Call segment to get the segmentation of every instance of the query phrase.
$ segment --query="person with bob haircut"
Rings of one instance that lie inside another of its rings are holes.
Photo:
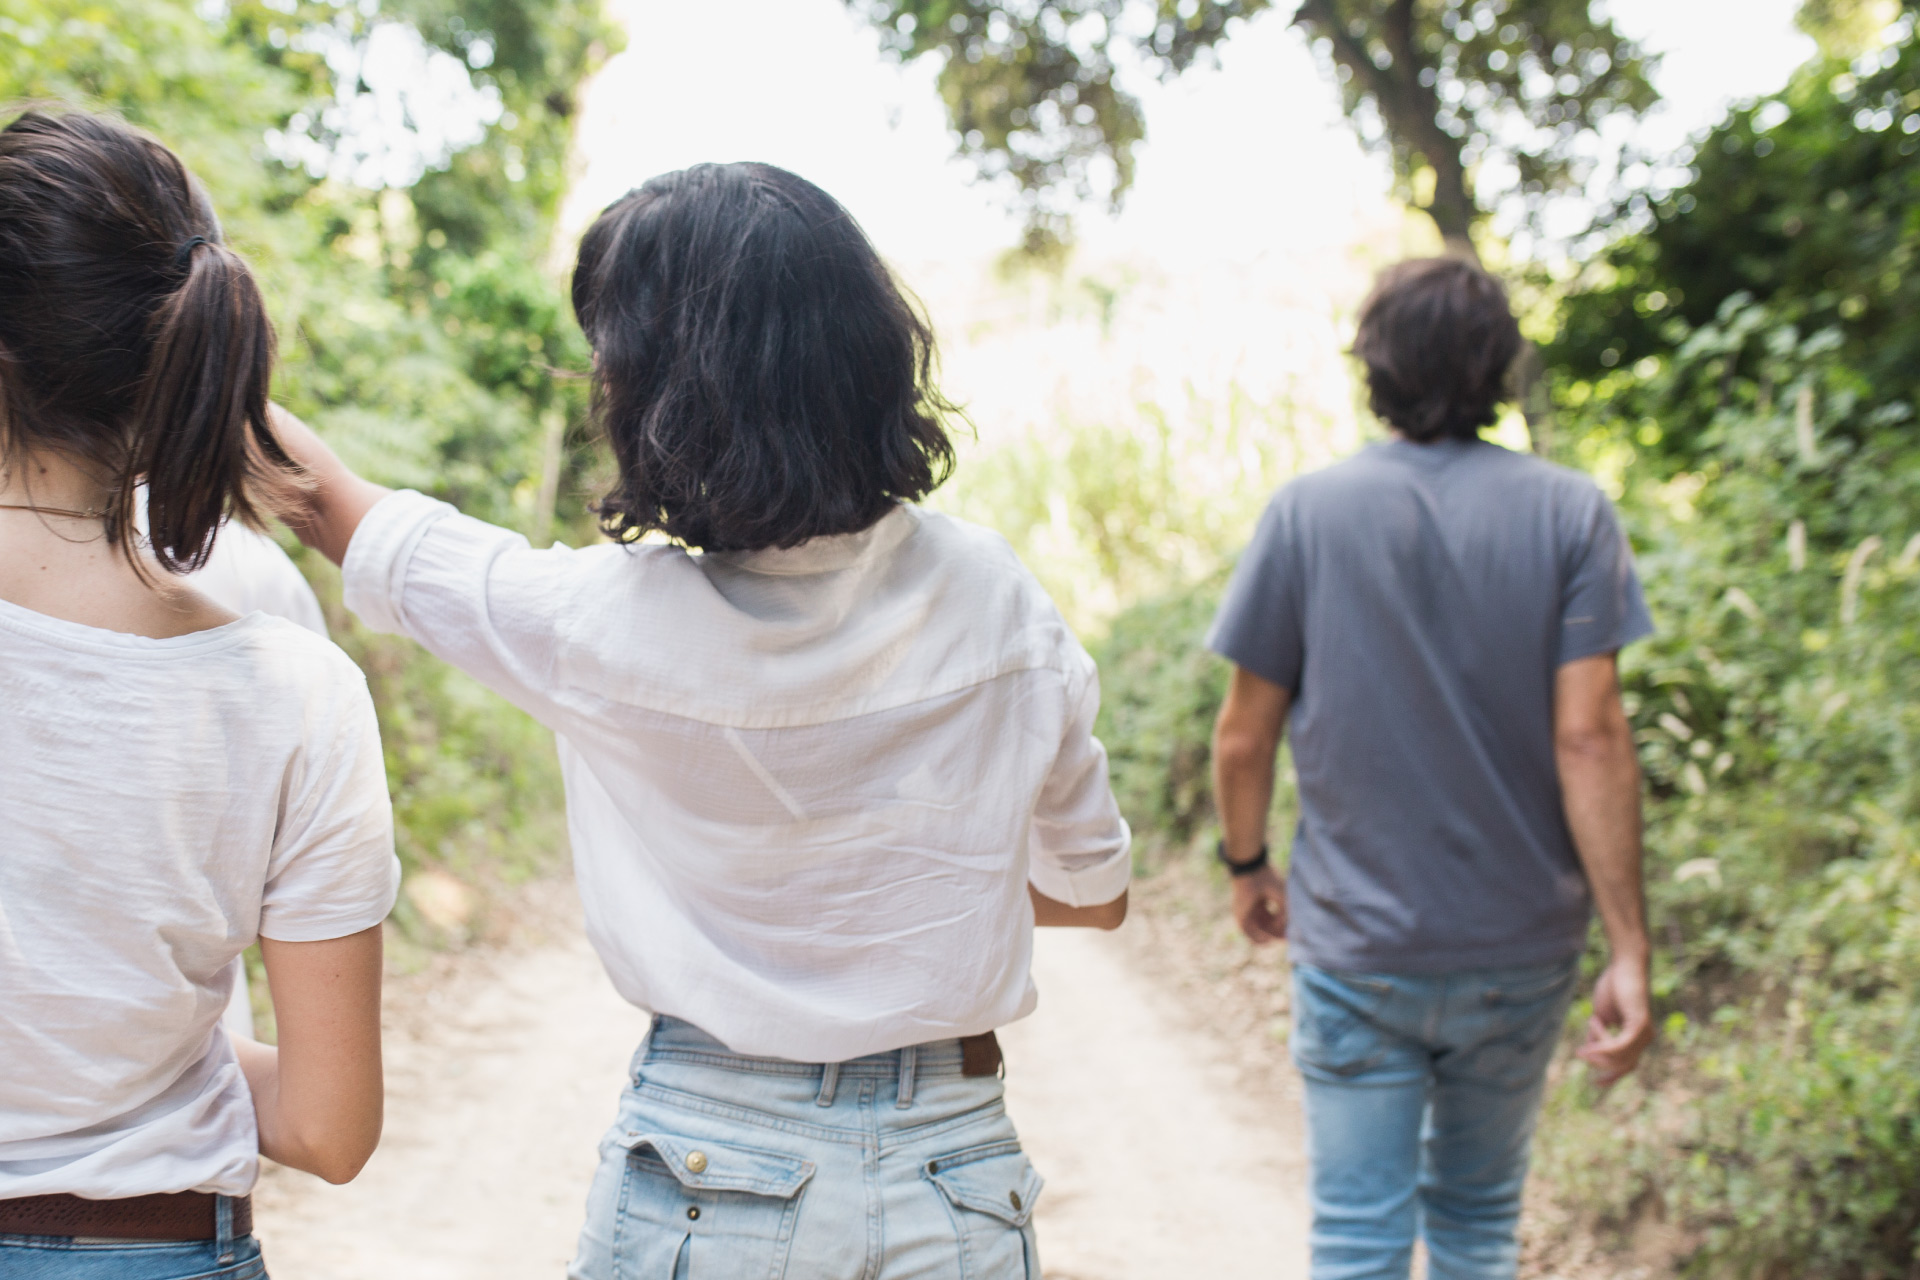
[[[1003,1106],[996,1028],[1035,1008],[1029,959],[1035,924],[1117,926],[1125,916],[1130,844],[1092,728],[1099,694],[1093,663],[1002,538],[916,505],[952,467],[929,331],[849,213],[813,184],[766,164],[701,165],[653,179],[607,208],[584,236],[573,280],[574,309],[593,350],[596,409],[618,467],[598,514],[610,544],[545,550],[413,492],[392,493],[355,477],[311,434],[289,422],[281,435],[315,480],[300,535],[344,566],[346,601],[371,626],[408,635],[514,701],[557,731],[586,928],[619,992],[655,1017],[606,1140],[570,1276],[866,1278],[1040,1276],[1030,1220],[1040,1188]]]
[[[1292,1054],[1305,1080],[1314,1280],[1405,1280],[1421,1235],[1435,1280],[1510,1280],[1533,1127],[1596,905],[1613,953],[1596,986],[1582,1058],[1603,1087],[1632,1071],[1652,1036],[1641,870],[1640,775],[1615,669],[1618,650],[1652,631],[1628,546],[1609,502],[1588,477],[1478,438],[1494,420],[1522,339],[1501,286],[1474,263],[1439,257],[1389,267],[1363,306],[1353,352],[1364,364],[1372,408],[1393,438],[1279,490],[1235,571],[1207,643],[1234,666],[1214,735],[1216,789],[1235,919],[1254,942],[1288,941],[1294,982]],[[1270,866],[1265,831],[1281,734],[1290,733],[1300,809],[1286,882]]]
[[[0,759],[0,1180],[0,1276],[58,1280],[259,1280],[265,1273],[248,1203],[262,1155],[339,1183],[355,1176],[381,1132],[380,926],[395,901],[399,874],[375,712],[362,674],[331,642],[281,618],[229,612],[182,576],[206,565],[229,515],[256,524],[300,479],[268,422],[273,335],[248,265],[224,243],[210,203],[178,158],[149,136],[97,114],[28,111],[0,130]],[[257,940],[271,983],[278,1048],[230,1037],[220,1026],[245,949]]]

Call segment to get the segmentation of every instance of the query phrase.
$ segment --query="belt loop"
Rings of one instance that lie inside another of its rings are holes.
[[[817,1106],[830,1107],[834,1103],[840,1072],[840,1063],[828,1063],[823,1066],[820,1086],[815,1101]]]
[[[908,1045],[899,1050],[899,1067],[896,1108],[907,1109],[912,1105],[915,1090],[917,1067],[918,1045]]]
[[[215,1199],[215,1240],[219,1266],[231,1265],[236,1255],[234,1244],[234,1199],[225,1195],[217,1195]]]

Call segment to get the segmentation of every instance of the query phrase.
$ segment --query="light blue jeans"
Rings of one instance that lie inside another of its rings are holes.
[[[222,1201],[217,1219],[220,1235],[214,1240],[178,1243],[156,1243],[0,1234],[0,1280],[266,1280],[267,1276],[259,1245],[252,1235],[235,1237],[229,1233],[231,1202]]]
[[[688,1023],[657,1017],[606,1138],[569,1280],[1041,1280],[1030,1217],[1041,1188],[1004,1108],[999,1077],[963,1077],[958,1041],[945,1041],[825,1066],[737,1055]]]
[[[1406,1280],[1417,1235],[1426,1240],[1431,1280],[1513,1280],[1517,1262],[1515,1234],[1544,1080],[1576,986],[1577,959],[1542,966],[1436,975],[1357,974],[1295,964],[1293,1056],[1304,1077],[1310,1165],[1312,1280]]]

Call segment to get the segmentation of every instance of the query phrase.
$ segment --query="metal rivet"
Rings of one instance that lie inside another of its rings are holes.
[[[701,1213],[698,1206],[689,1206],[686,1215],[689,1220],[699,1220]]]
[[[1017,1211],[1023,1208],[1022,1196],[1016,1191],[1010,1191],[1009,1197],[1012,1207]]]
[[[703,1173],[708,1167],[708,1158],[704,1152],[696,1150],[688,1153],[685,1159],[685,1164],[688,1170],[696,1174]]]

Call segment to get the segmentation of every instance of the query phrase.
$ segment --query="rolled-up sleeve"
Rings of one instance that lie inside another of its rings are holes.
[[[1068,684],[1072,710],[1061,746],[1041,792],[1032,823],[1029,856],[1029,881],[1042,895],[1071,906],[1094,906],[1114,901],[1126,891],[1131,877],[1130,832],[1111,790],[1106,752],[1092,731],[1099,707],[1099,686],[1090,660],[1083,657],[1086,671]]]
[[[389,494],[363,518],[343,562],[344,602],[369,628],[406,636],[551,725],[554,712],[559,626],[564,618],[564,574],[555,571],[571,549],[532,550],[523,535],[459,514],[453,507],[410,490]]]

